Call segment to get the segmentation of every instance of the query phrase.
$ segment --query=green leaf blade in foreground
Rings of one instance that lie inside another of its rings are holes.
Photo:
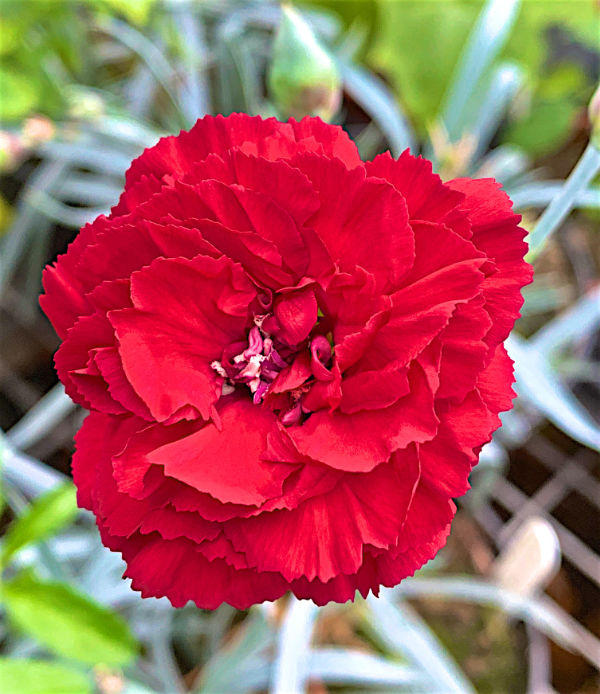
[[[90,681],[84,674],[62,665],[41,660],[25,659],[0,658],[0,679],[3,694],[91,694],[92,688]]]
[[[1,564],[5,565],[14,554],[31,543],[44,540],[73,521],[78,512],[76,501],[76,491],[72,483],[68,482],[45,494],[38,499],[19,517],[10,526],[4,540],[1,555]]]
[[[3,585],[4,602],[10,618],[17,627],[54,653],[87,664],[126,665],[138,654],[138,645],[127,624],[119,615],[100,605],[81,593],[76,591],[66,583],[41,581],[29,572],[23,572]]]

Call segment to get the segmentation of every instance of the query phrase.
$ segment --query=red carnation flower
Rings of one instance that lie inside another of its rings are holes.
[[[395,585],[433,557],[445,541],[455,509],[452,498],[463,494],[480,450],[500,423],[498,413],[511,407],[513,368],[502,344],[519,314],[522,286],[531,280],[522,231],[509,199],[493,179],[441,182],[428,161],[405,153],[396,161],[387,153],[364,164],[344,131],[313,118],[285,123],[236,114],[201,119],[191,131],[161,140],[132,163],[120,201],[110,214],[86,225],[64,255],[45,272],[42,306],[64,342],[56,354],[57,371],[72,399],[91,411],[77,437],[73,471],[80,505],[94,511],[104,544],[123,555],[134,588],[146,596],[167,596],[176,607],[190,600],[207,609],[225,602],[241,608],[291,592],[320,604]]]

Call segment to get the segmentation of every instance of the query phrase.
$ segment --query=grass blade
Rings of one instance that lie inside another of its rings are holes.
[[[200,676],[201,686],[193,690],[203,694],[220,694],[224,692],[244,692],[256,689],[263,689],[267,686],[269,671],[269,662],[265,656],[265,652],[272,647],[274,640],[274,633],[261,611],[257,609],[253,612],[240,629],[238,636],[228,647],[223,648],[208,662]]]
[[[3,434],[0,434],[0,455],[2,462],[2,470],[7,479],[26,494],[32,497],[52,489],[57,485],[67,480],[67,476],[31,457],[17,451],[10,443]]]
[[[181,90],[181,101],[185,112],[195,120],[210,112],[210,96],[205,72],[207,56],[207,49],[205,44],[204,27],[202,23],[191,10],[189,5],[181,4],[174,7],[174,23],[177,29],[185,67],[185,88]]]
[[[564,647],[583,654],[600,666],[600,641],[588,633],[573,619],[545,596],[539,598],[523,597],[489,582],[469,577],[447,578],[413,578],[406,579],[394,590],[399,594],[406,597],[432,596],[494,606],[502,610],[514,618],[525,621]]]

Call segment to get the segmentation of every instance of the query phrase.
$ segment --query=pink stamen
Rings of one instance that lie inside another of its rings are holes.
[[[253,404],[259,404],[262,400],[268,389],[268,383],[261,380],[253,396]]]
[[[275,366],[279,367],[279,369],[285,368],[288,364],[273,347],[270,357]]]
[[[261,370],[261,363],[264,358],[265,357],[261,358],[262,355],[255,355],[250,358],[245,367],[240,373],[238,377],[240,380],[247,379],[251,380],[256,378],[259,374]]]

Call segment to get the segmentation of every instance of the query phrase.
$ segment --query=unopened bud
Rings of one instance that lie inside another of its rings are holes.
[[[268,84],[271,95],[282,116],[300,118],[306,115],[318,116],[327,121],[335,115],[341,102],[341,81],[339,72],[332,58],[321,44],[309,26],[297,11],[289,6],[283,6],[281,21],[274,41],[272,59],[268,75]]]
[[[600,84],[591,99],[588,109],[588,115],[591,126],[590,141],[599,151],[600,149]]]

